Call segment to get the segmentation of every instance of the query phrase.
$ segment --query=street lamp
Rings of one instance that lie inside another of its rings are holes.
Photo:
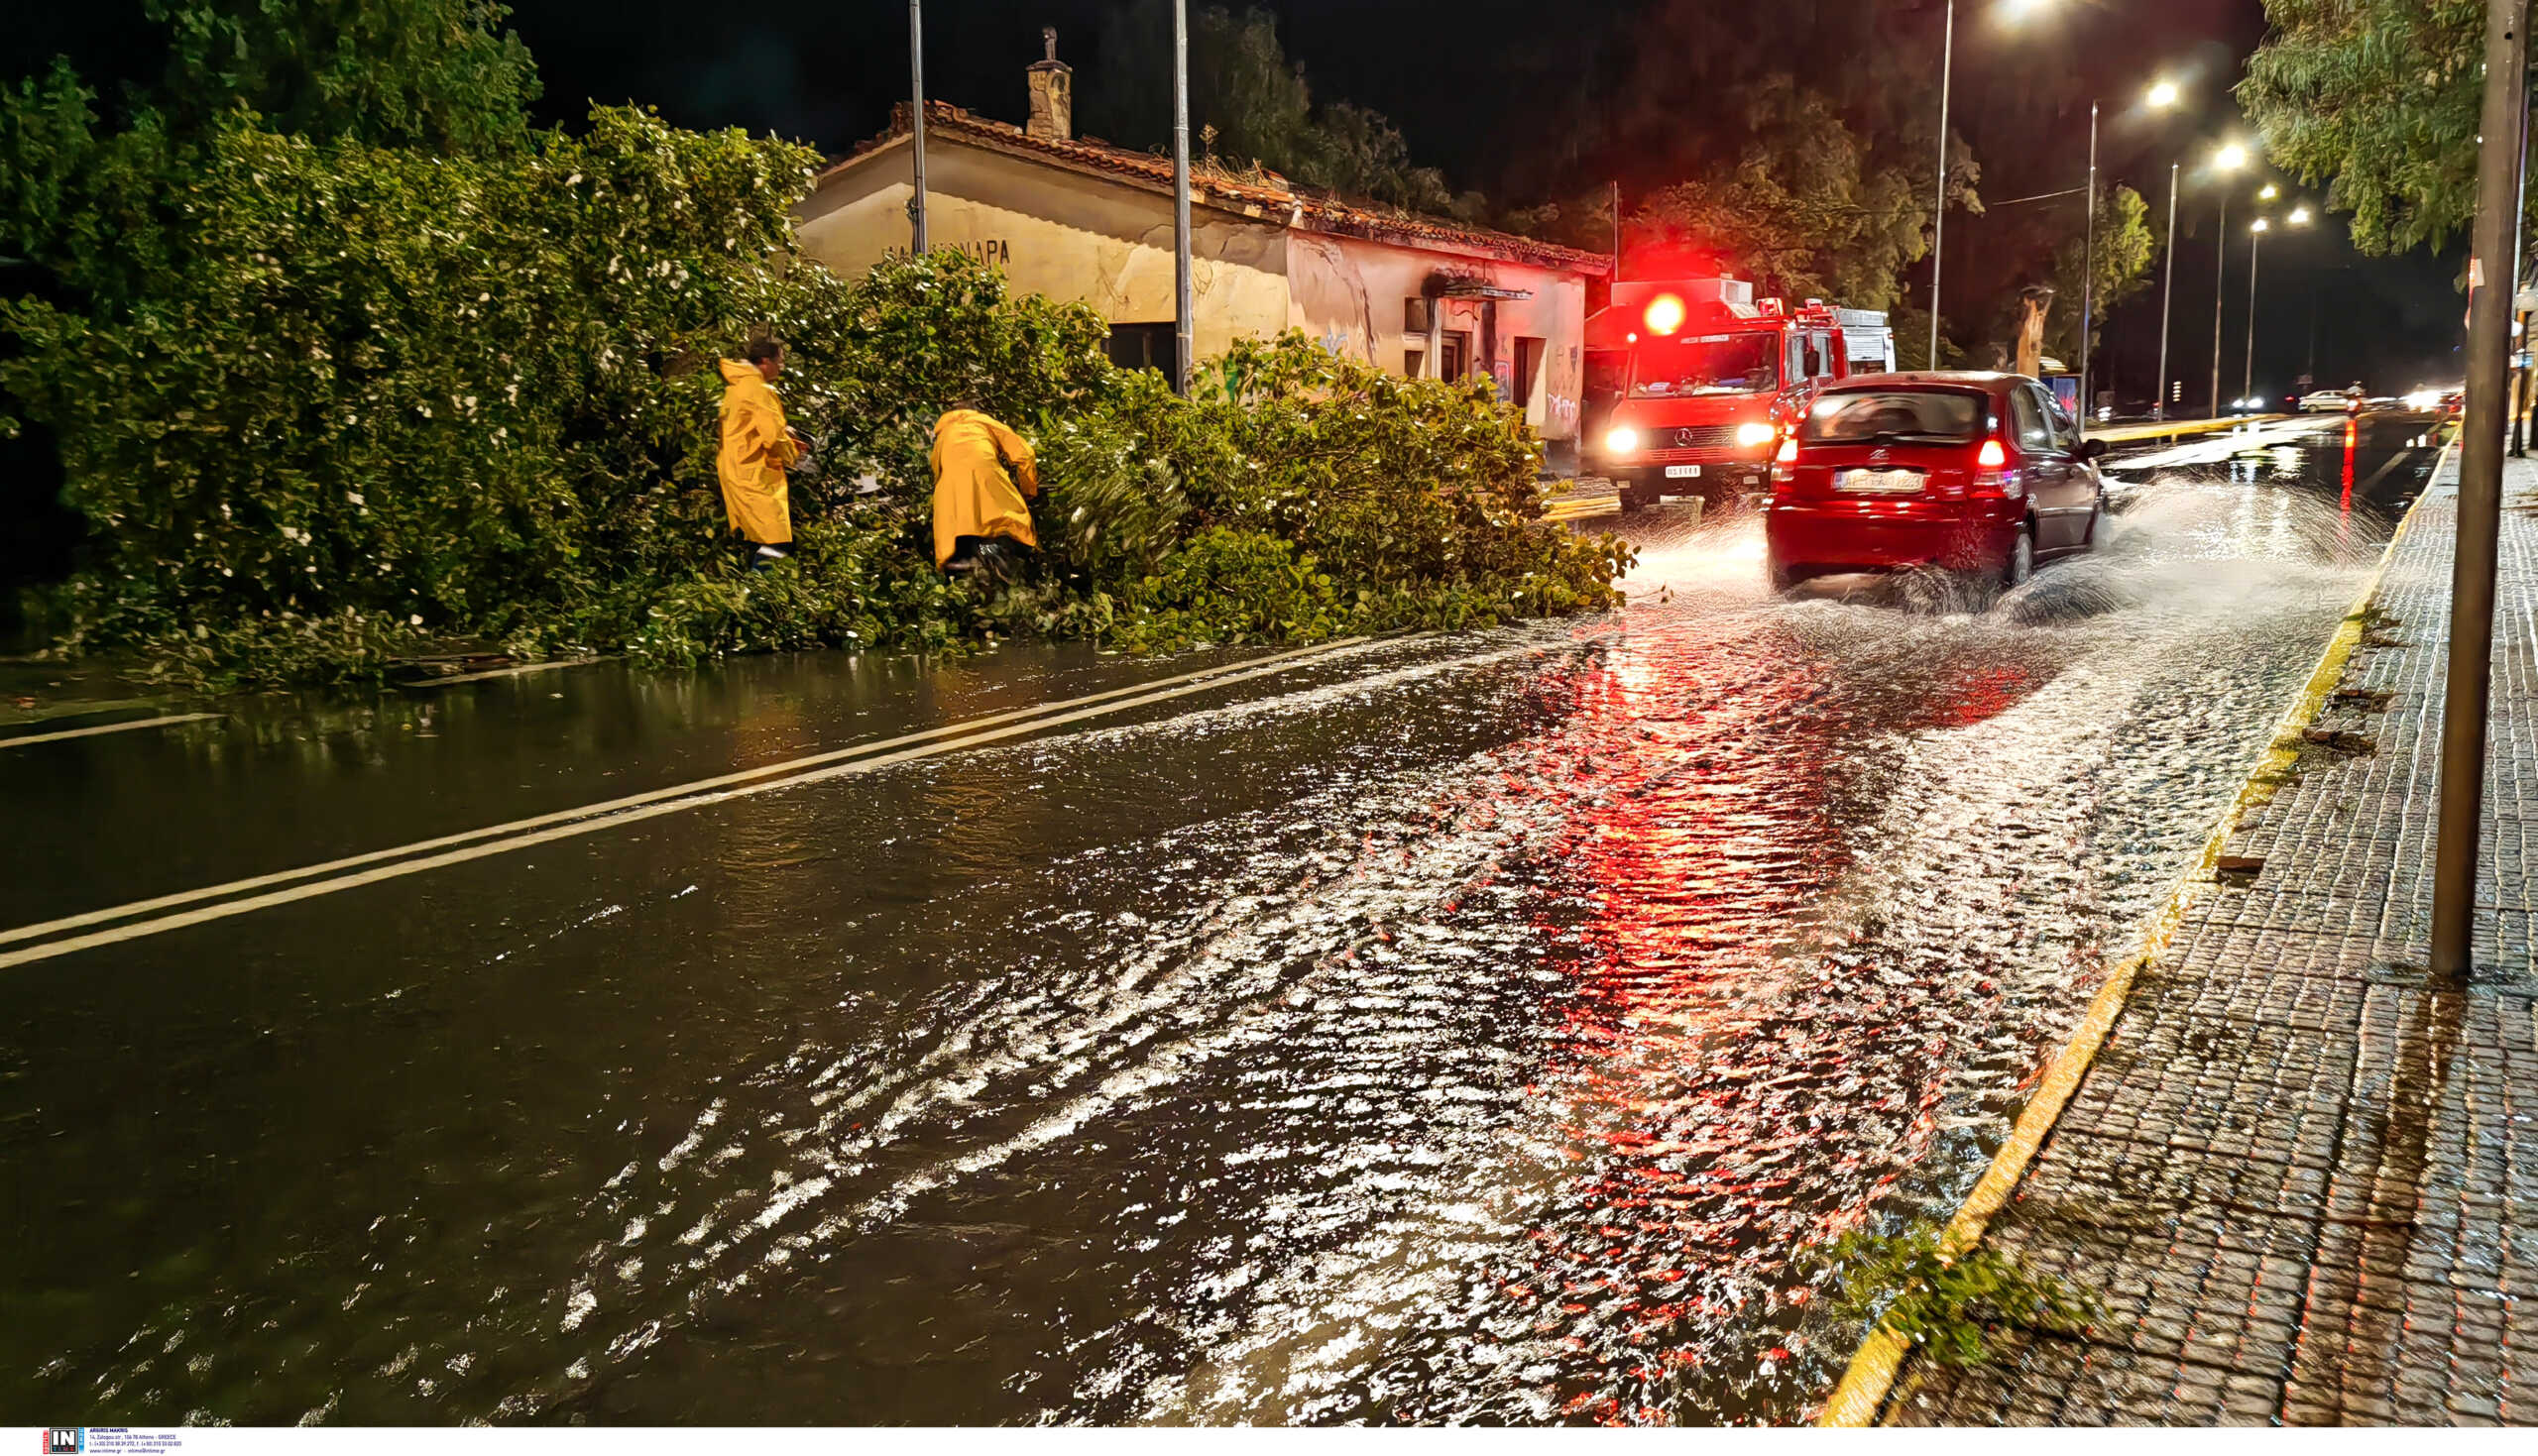
[[[1947,0],[1942,52],[1942,79],[1937,146],[1938,152],[1936,204],[1933,212],[1932,271],[1927,368],[1935,371],[1940,365],[1938,353],[1943,226],[1948,180],[1948,134],[1950,90],[1952,69],[1954,0]]]
[[[2152,415],[2154,420],[2164,420],[2167,389],[2165,377],[2169,338],[2169,307],[2172,297],[2175,247],[2175,219],[2179,167],[2172,161],[2168,208],[2158,367],[2155,377]],[[2153,83],[2145,94],[2145,103],[2155,111],[2173,107],[2180,99],[2179,87],[2172,81],[2163,79]]]
[[[2222,308],[2226,271],[2226,220],[2228,191],[2225,185],[2220,199],[2216,249],[2215,323],[2213,339],[2213,361],[2211,379],[2211,417],[2220,418],[2219,395],[2222,343]],[[2247,157],[2244,147],[2234,143],[2226,145],[2215,154],[2212,163],[2213,168],[2225,176],[2246,165]]]
[[[2249,308],[2246,376],[2243,382],[2243,393],[2252,393],[2252,364],[2256,308],[2257,257],[2261,238],[2270,228],[2269,220],[2260,216],[2250,224],[2250,303]],[[2306,226],[2310,216],[2307,207],[2294,207],[2284,220],[2287,226]],[[2272,194],[2278,196],[2278,189],[2269,183],[2259,195]]]

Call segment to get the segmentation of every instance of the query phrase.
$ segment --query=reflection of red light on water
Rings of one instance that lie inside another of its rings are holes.
[[[2348,419],[2344,434],[2341,474],[2342,491],[2340,506],[2343,511],[2349,514],[2352,508],[2358,429],[2358,422]]]
[[[1497,1276],[1498,1290],[1561,1356],[1543,1394],[1570,1419],[1655,1424],[1710,1354],[1777,1385],[1791,1357],[1790,1320],[1811,1294],[1792,1263],[1804,1248],[1862,1223],[1884,1190],[1934,1142],[1947,1046],[1904,1004],[1890,1016],[1857,1008],[1880,995],[1874,967],[1834,953],[1821,963],[1784,944],[1819,896],[1848,871],[1854,737],[1963,728],[2005,713],[2040,686],[2035,668],[1985,654],[1930,663],[1907,683],[1861,679],[1827,686],[1821,655],[1789,640],[1760,653],[1627,654],[1574,682],[1571,706],[1614,735],[1594,756],[1620,769],[1575,815],[1560,854],[1589,908],[1584,922],[1543,928],[1580,943],[1567,994],[1553,1004],[1555,1053],[1527,1087],[1565,1144],[1554,1155],[1565,1180],[1529,1234],[1530,1260]],[[1811,1185],[1827,1172],[1852,1188],[1829,1205]],[[1542,765],[1544,778],[1575,771],[1566,761]],[[1575,755],[1575,739],[1548,751]]]

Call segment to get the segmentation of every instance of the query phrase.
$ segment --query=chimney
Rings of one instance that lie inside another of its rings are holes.
[[[1026,133],[1033,138],[1057,141],[1072,141],[1072,68],[1056,58],[1056,30],[1052,27],[1043,27],[1045,57],[1027,67],[1029,111]]]

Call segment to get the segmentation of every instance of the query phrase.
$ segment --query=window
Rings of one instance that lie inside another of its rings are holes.
[[[1958,443],[1971,442],[1979,436],[1986,416],[1986,397],[1970,391],[1897,389],[1826,393],[1818,397],[1800,428],[1800,437],[1811,442],[1871,442],[1884,439]]]
[[[1171,374],[1176,345],[1176,324],[1172,322],[1156,323],[1113,323],[1109,329],[1106,351],[1111,361],[1119,367],[1151,369]]]
[[[1468,371],[1471,337],[1468,332],[1455,331],[1442,334],[1442,366],[1440,377],[1448,381],[1461,381]]]
[[[1422,297],[1412,297],[1405,300],[1404,334],[1424,337],[1430,331],[1433,305],[1432,300]]]
[[[2084,431],[2070,411],[2063,407],[2058,399],[2053,402],[2049,417],[2055,448],[2067,451],[2076,451],[2082,442]]]
[[[2023,450],[2046,450],[2052,448],[2052,439],[2036,391],[2027,387],[2019,387],[2012,393],[2012,414],[2017,443]]]
[[[1403,374],[1405,378],[1416,379],[1425,377],[1426,350],[1421,347],[1405,347],[1404,356]]]
[[[1779,386],[1777,336],[1767,332],[1702,336],[1668,341],[1650,340],[1640,344],[1631,392],[1633,397],[1673,397],[1689,395],[1765,392]]]

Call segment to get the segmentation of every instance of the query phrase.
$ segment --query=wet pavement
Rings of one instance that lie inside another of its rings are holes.
[[[1663,507],[1627,523],[1644,550],[1629,610],[1608,618],[1369,644],[1084,706],[994,742],[936,737],[919,757],[777,774],[583,824],[575,809],[1219,666],[1021,647],[948,666],[821,654],[664,677],[600,665],[357,704],[249,704],[229,719],[0,750],[11,866],[0,922],[144,926],[111,945],[0,961],[19,1015],[1,1036],[1,1388],[14,1420],[177,1421],[1793,1420],[1820,1398],[1857,1335],[1816,1315],[1812,1244],[1954,1206],[2098,978],[2194,854],[2432,462],[2423,420],[2290,421],[2123,458],[2107,546],[1985,608],[1935,582],[1834,580],[1789,603],[1767,598],[1751,517],[1691,528]],[[114,907],[351,856],[364,864],[189,902],[219,919]],[[547,815],[556,829],[505,829],[427,864],[410,844]],[[0,940],[0,952],[45,952],[69,928]]]

